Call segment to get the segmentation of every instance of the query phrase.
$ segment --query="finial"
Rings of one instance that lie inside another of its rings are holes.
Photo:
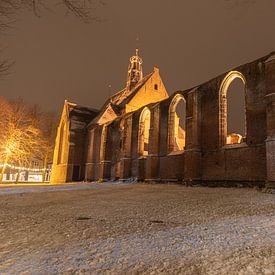
[[[136,56],[138,56],[138,53],[139,49],[137,47],[136,49]]]

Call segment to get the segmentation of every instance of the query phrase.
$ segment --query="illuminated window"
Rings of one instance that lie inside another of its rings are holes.
[[[148,155],[149,149],[150,128],[150,124],[151,114],[149,109],[148,108],[144,108],[140,116],[139,125],[139,130],[138,149],[139,155],[144,156]]]
[[[181,94],[177,94],[173,99],[171,102],[169,109],[168,133],[168,151],[171,152],[180,151],[184,150],[185,145],[186,133],[186,103],[184,98]]]
[[[100,148],[100,161],[103,161],[105,158],[106,141],[107,137],[107,127],[108,126],[104,125],[102,127],[101,133]]]
[[[64,146],[64,135],[65,137],[64,133],[65,129],[64,122],[63,122],[60,128],[59,136],[59,140],[58,155],[57,164],[62,164],[63,162]]]
[[[238,144],[246,141],[246,115],[245,98],[246,84],[244,76],[240,72],[234,71],[228,74],[223,81],[220,90],[220,110],[219,114],[220,142],[221,146],[228,144]]]

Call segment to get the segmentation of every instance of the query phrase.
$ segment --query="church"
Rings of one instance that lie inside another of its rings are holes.
[[[60,183],[78,181],[122,181],[132,179],[148,182],[179,182],[187,185],[234,186],[253,186],[268,187],[275,186],[275,54],[272,53],[249,63],[237,67],[195,87],[169,95],[161,78],[159,69],[155,67],[151,73],[143,76],[142,60],[137,49],[135,55],[131,57],[125,87],[106,100],[102,108],[98,110],[65,101],[56,138],[51,183]],[[235,79],[239,79],[243,84],[244,112],[243,119],[245,127],[244,132],[232,132],[228,120],[228,110],[230,103],[228,96],[229,87]]]
[[[123,131],[124,127],[129,127],[129,117],[137,110],[147,105],[159,102],[169,97],[159,73],[159,69],[155,68],[150,74],[143,76],[142,61],[137,49],[135,55],[130,58],[126,87],[120,91],[116,93],[105,102],[101,110],[97,110],[80,106],[66,101],[65,102],[56,141],[52,178],[51,182],[61,182],[85,180],[95,180],[116,179],[130,177],[130,174],[123,177],[121,173],[130,165],[129,159],[124,156],[124,148],[127,137],[123,135]],[[145,155],[148,150],[149,131],[150,121],[150,113],[145,110],[143,121],[144,140],[139,149]]]

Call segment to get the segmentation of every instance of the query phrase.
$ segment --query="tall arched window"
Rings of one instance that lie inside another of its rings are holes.
[[[140,156],[144,156],[148,155],[149,149],[150,129],[150,124],[151,114],[150,110],[146,107],[147,108],[144,108],[140,116],[139,123],[139,128],[138,147],[138,151]]]
[[[104,125],[103,124],[102,129],[100,141],[100,161],[104,161],[105,159],[105,150],[106,146],[107,132],[107,127],[108,126]]]
[[[246,141],[246,109],[245,105],[246,83],[244,76],[240,72],[236,71],[232,71],[225,77],[220,88],[220,110],[219,114],[220,142],[221,146],[228,144],[238,144]]]
[[[186,103],[184,98],[181,94],[177,94],[173,99],[170,104],[169,108],[168,127],[168,151],[171,152],[180,151],[184,150],[186,137]]]
[[[59,140],[58,153],[57,164],[62,164],[64,159],[63,155],[64,153],[64,144],[65,132],[64,134],[65,128],[64,121],[63,121],[60,128],[59,133]]]

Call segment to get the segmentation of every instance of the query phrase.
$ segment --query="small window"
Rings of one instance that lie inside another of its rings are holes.
[[[154,87],[155,90],[158,90],[158,84],[155,84]]]

